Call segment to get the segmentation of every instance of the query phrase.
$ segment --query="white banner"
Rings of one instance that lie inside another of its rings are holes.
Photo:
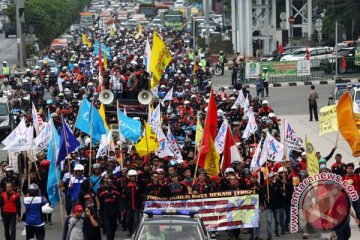
[[[248,78],[258,78],[260,73],[260,63],[258,62],[248,62],[250,63],[246,63],[245,72],[245,77]]]
[[[299,62],[298,60],[297,71],[297,76],[310,76],[311,72],[310,67],[310,60],[300,60]]]

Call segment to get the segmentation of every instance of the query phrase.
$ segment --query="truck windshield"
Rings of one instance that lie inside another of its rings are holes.
[[[164,17],[164,19],[166,22],[170,22],[175,23],[182,22],[182,16],[180,15],[168,15]]]

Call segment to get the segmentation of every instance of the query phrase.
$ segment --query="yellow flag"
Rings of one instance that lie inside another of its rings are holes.
[[[107,69],[108,63],[107,57],[107,53],[106,52],[108,51],[104,51],[103,64],[105,71]]]
[[[209,177],[216,176],[218,175],[220,170],[219,163],[220,157],[215,147],[214,142],[212,138],[210,138],[210,146],[209,150],[206,154],[206,156],[204,162],[204,169],[207,173]]]
[[[319,164],[318,160],[316,156],[316,152],[313,146],[310,142],[308,138],[306,136],[306,149],[307,165],[307,169],[309,176],[312,176],[318,173],[319,173]]]
[[[339,131],[347,142],[352,150],[352,155],[356,157],[360,156],[360,133],[357,124],[356,119],[360,119],[353,113],[352,101],[351,97],[348,93],[344,93],[340,99],[337,106],[337,115],[338,127]]]
[[[153,34],[153,44],[151,52],[150,70],[151,76],[152,74],[151,83],[151,89],[154,89],[159,83],[160,79],[164,72],[164,71],[169,64],[172,60],[171,54],[164,42],[156,31],[154,31]]]
[[[157,140],[157,136],[152,132],[151,126],[147,123],[145,121],[145,136],[142,138],[140,140],[136,145],[135,143],[135,148],[138,153],[140,157],[145,156],[153,152],[157,149],[159,145]]]
[[[196,130],[195,141],[196,147],[199,148],[201,143],[201,140],[203,135],[203,131],[204,131],[200,120],[198,116],[197,118]]]
[[[113,37],[115,34],[115,28],[114,23],[109,27],[110,29],[109,28],[110,32],[110,36]]]
[[[105,108],[103,103],[102,102],[99,109],[99,113],[104,122],[106,128],[109,132],[109,128],[106,121]]]
[[[93,46],[92,45],[92,44],[87,37],[87,35],[86,34],[82,34],[82,40],[83,44],[85,44],[89,47]]]
[[[320,114],[319,112],[320,118],[320,123],[319,132],[319,136],[323,135],[327,133],[333,132],[338,130],[338,125],[336,111],[336,105],[332,105],[330,106],[326,106],[320,109]]]

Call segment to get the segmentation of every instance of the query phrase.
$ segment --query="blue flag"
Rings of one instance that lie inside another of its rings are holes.
[[[122,112],[118,109],[119,122],[120,126],[120,131],[123,136],[128,139],[134,143],[136,143],[141,136],[141,122],[128,117]]]
[[[60,137],[60,144],[57,161],[58,166],[62,160],[63,161],[66,157],[66,156],[72,152],[80,145],[76,138],[71,131],[66,123],[64,119],[62,119],[62,123]]]
[[[103,56],[104,56],[105,51],[106,53],[107,59],[112,60],[111,53],[110,55],[110,50],[111,49],[107,48],[106,47],[102,42],[100,46],[101,46],[102,57]],[[95,55],[99,55],[99,42],[97,41],[96,40],[93,47]]]
[[[47,158],[50,162],[50,166],[48,175],[47,184],[47,191],[50,203],[53,208],[55,205],[59,200],[57,181],[56,176],[60,176],[59,170],[57,170],[56,166],[56,162],[57,150],[59,147],[60,141],[60,137],[55,127],[51,118],[50,118],[49,122],[47,123],[51,125],[52,135],[49,145],[47,154]],[[58,174],[56,174],[56,171],[58,171]]]
[[[98,109],[92,106],[92,104],[85,98],[84,98],[81,105],[78,115],[75,127],[87,134],[90,135],[90,131],[91,131],[92,139],[97,141],[100,142],[101,140],[101,135],[103,134],[107,134],[107,130],[105,126],[104,122],[99,113]],[[92,130],[90,127],[90,123],[92,120]],[[90,118],[92,117],[93,119]]]

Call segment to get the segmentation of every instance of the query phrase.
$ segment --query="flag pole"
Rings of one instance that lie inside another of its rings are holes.
[[[94,105],[93,107],[94,98],[92,98],[90,112],[90,135],[89,133],[90,137],[90,144],[89,161],[89,170],[88,174],[90,177],[91,173],[92,159],[92,139],[93,125],[92,127],[93,123],[93,111]]]
[[[54,132],[54,128],[52,126],[52,136],[54,152],[55,157],[53,163],[55,167],[56,177],[57,186],[59,186],[58,168],[56,163],[57,161],[57,150],[55,141],[56,141],[54,136],[55,136]],[[64,226],[64,216],[63,211],[62,198],[60,189],[57,187],[59,199],[60,211],[61,223],[63,229]],[[70,173],[70,168],[69,171]]]
[[[79,112],[78,113],[78,114],[74,125],[72,130],[74,133],[78,120],[79,116]],[[80,112],[81,107],[82,108],[84,97],[83,98],[80,105],[79,110]]]
[[[62,130],[65,136],[64,141],[65,139],[66,158],[69,154],[68,149],[67,137],[67,134],[65,128],[65,122],[62,115],[61,114],[62,126]],[[68,171],[71,172],[70,160],[69,162],[68,160]]]
[[[144,121],[144,126],[145,132],[144,130],[145,134],[145,138],[147,147],[147,155],[148,157],[150,153],[149,152],[149,148],[148,144],[147,133],[145,123],[145,119]]]
[[[283,160],[282,165],[283,166],[283,170],[285,170],[286,166],[287,147],[286,146],[286,119],[284,118],[283,135],[284,152]],[[286,193],[286,183],[285,185],[286,178],[286,174],[287,170],[284,174],[283,172],[283,195],[287,194]]]
[[[200,156],[200,151],[198,148],[198,155],[195,157],[197,158],[195,170],[194,174],[193,183],[194,185],[195,181],[196,175],[198,168]],[[202,147],[204,138],[204,133],[201,139],[200,149]],[[205,119],[204,125],[205,124],[207,123],[208,115],[207,113]],[[210,99],[207,107],[208,109],[210,104]],[[213,90],[211,87],[210,94]],[[205,125],[204,126],[204,131],[205,129]]]
[[[119,138],[120,146],[119,144],[120,152],[120,161],[121,169],[123,169],[123,162],[122,151],[121,136],[120,138],[121,134],[121,122],[120,117],[118,113],[119,109],[119,103],[118,98],[116,102],[117,106],[117,109],[116,109],[118,121],[119,129]]]

